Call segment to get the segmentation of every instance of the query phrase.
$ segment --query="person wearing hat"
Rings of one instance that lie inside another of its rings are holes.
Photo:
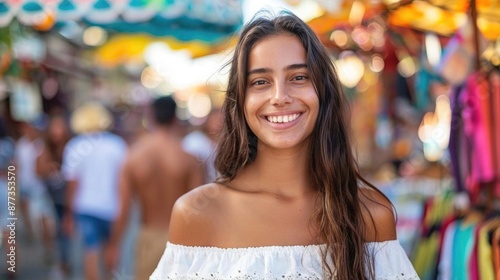
[[[84,272],[86,280],[103,279],[100,275],[100,255],[109,238],[111,224],[116,218],[118,207],[118,195],[117,191],[119,171],[122,165],[127,149],[126,142],[119,136],[108,131],[113,123],[112,115],[104,106],[98,103],[87,103],[76,109],[71,116],[70,123],[71,129],[77,135],[70,140],[64,149],[62,167],[62,173],[67,182],[66,203],[67,211],[63,218],[63,226],[68,234],[72,234],[76,227],[82,236],[84,248]]]

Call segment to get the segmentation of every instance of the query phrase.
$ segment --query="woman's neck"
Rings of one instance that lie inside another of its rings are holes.
[[[307,168],[307,164],[308,156],[306,147],[299,150],[282,150],[270,149],[266,147],[259,147],[259,151],[255,160],[241,171],[234,181],[247,191],[256,192],[265,192],[284,197],[295,197],[310,193],[313,189],[310,183]]]

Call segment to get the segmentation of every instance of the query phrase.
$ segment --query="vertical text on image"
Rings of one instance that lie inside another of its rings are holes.
[[[16,224],[17,220],[16,213],[16,170],[15,166],[9,166],[7,172],[8,197],[7,212],[8,214],[6,223],[7,223],[8,234],[7,235],[7,253],[6,257],[8,266],[8,270],[13,273],[16,271]]]

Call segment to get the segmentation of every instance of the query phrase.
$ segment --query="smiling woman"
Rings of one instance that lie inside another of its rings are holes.
[[[396,239],[395,220],[391,204],[381,192],[360,176],[351,148],[347,125],[347,104],[329,55],[314,33],[302,20],[290,13],[283,13],[276,17],[257,16],[244,27],[233,55],[223,111],[224,123],[216,157],[216,167],[220,175],[216,182],[198,187],[178,200],[173,209],[170,226],[169,241],[163,256],[150,279],[406,279],[419,279],[404,251]]]
[[[308,148],[308,141],[317,119],[319,104],[318,97],[309,76],[306,60],[306,54],[302,44],[296,36],[284,34],[265,38],[250,51],[249,56],[247,85],[244,109],[245,113],[245,118],[249,127],[259,139],[260,145],[280,149],[295,147]]]

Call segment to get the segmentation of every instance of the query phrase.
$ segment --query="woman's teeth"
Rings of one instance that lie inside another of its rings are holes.
[[[292,115],[276,116],[268,116],[267,119],[269,122],[274,123],[285,123],[290,122],[296,119],[300,115],[298,114],[290,114]]]

